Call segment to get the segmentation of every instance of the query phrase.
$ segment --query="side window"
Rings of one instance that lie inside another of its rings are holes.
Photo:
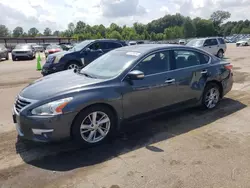
[[[177,69],[190,67],[202,64],[203,62],[201,64],[200,56],[201,54],[197,52],[185,50],[175,50],[174,52],[176,65],[175,68]]]
[[[211,39],[206,39],[204,43],[204,46],[211,46]]]
[[[118,43],[113,42],[109,42],[108,44],[107,42],[108,48],[109,49],[113,49],[117,48],[122,47],[122,45]]]
[[[101,43],[97,42],[95,43],[94,43],[88,47],[92,50],[96,50],[100,49],[100,44]]]
[[[218,39],[220,43],[221,44],[225,44],[225,43],[224,39],[220,38],[218,38]]]
[[[201,53],[199,53],[200,63],[201,64],[207,64],[209,62],[210,58],[209,56]],[[197,51],[197,53],[198,53],[198,52]]]
[[[145,75],[150,75],[152,74],[164,72],[170,70],[170,55],[169,51],[164,51],[162,52],[158,52],[148,56],[139,63],[134,69],[134,70],[138,70],[142,71]]]
[[[218,45],[218,43],[217,39],[211,39],[211,45]]]

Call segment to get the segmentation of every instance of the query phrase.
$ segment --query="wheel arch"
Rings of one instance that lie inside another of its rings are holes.
[[[220,94],[220,98],[224,97],[223,96],[223,88],[222,83],[216,80],[212,80],[207,82],[205,87],[209,84],[214,84],[218,85]]]

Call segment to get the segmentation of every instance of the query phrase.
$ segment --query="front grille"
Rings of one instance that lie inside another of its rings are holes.
[[[15,106],[16,112],[18,112],[18,113],[26,106],[30,104],[31,103],[23,99],[18,98],[16,101]]]
[[[14,53],[20,54],[27,53],[27,51],[17,51]]]

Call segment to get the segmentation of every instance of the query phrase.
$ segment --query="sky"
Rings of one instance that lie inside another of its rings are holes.
[[[247,13],[250,9],[250,0],[0,0],[0,23],[5,25],[12,30],[16,27],[19,26],[23,27],[26,32],[32,27],[36,27],[41,33],[47,26],[53,30],[65,30],[70,22],[75,23],[80,20],[90,25],[101,24],[108,26],[113,22],[119,25],[127,25],[131,26],[134,22],[147,23],[153,20],[161,17],[167,14],[171,14],[180,13],[185,16],[189,16],[193,18],[198,16],[204,18],[209,18],[210,14],[217,10],[225,10],[230,12],[231,16],[230,20],[241,20],[250,19],[250,14]]]

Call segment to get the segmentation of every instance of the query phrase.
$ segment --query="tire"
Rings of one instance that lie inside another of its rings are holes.
[[[16,57],[12,55],[12,61],[16,61]]]
[[[113,135],[114,135],[116,124],[116,117],[110,108],[102,105],[94,105],[83,110],[77,115],[73,123],[71,131],[71,134],[76,144],[85,145],[91,145],[91,146],[103,143],[104,142]],[[96,117],[97,121],[101,119],[102,117],[102,120],[106,120],[108,122],[99,125],[97,124],[93,125],[89,117],[93,118],[93,113],[96,113]],[[81,125],[84,123],[85,127]],[[83,132],[85,133],[81,133],[81,129]]]
[[[70,62],[66,65],[65,70],[74,69],[79,69],[80,67],[79,63],[77,62],[73,62],[75,61],[71,62]]]
[[[218,104],[220,100],[221,93],[220,92],[219,86],[215,83],[210,83],[208,84],[207,84],[204,90],[202,98],[202,106],[206,109],[214,109]],[[212,94],[214,95],[211,95]]]
[[[9,60],[9,54],[7,52],[6,59],[7,60]]]
[[[217,53],[217,57],[221,58],[222,59],[224,55],[224,53],[222,49],[220,49]]]

